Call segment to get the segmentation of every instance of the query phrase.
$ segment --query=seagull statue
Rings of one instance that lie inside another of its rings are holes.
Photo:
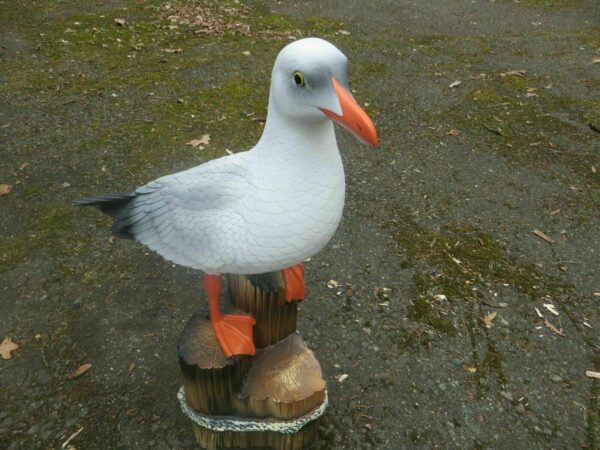
[[[220,346],[226,356],[255,354],[252,336],[254,317],[238,314],[221,314],[219,304],[222,273],[254,275],[282,270],[286,301],[304,298],[303,261],[320,251],[334,234],[342,215],[345,193],[344,170],[335,135],[333,122],[339,123],[367,145],[377,147],[377,132],[371,120],[352,97],[347,83],[347,57],[332,44],[319,38],[306,38],[291,43],[281,50],[273,67],[266,123],[261,138],[252,149],[213,160],[190,169],[156,179],[132,192],[91,197],[76,201],[75,205],[93,205],[113,217],[112,234],[117,237],[135,239],[174,263],[200,270],[204,273],[204,286],[209,302],[210,319]]]

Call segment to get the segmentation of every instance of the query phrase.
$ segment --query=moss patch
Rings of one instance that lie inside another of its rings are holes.
[[[454,336],[457,334],[456,330],[452,323],[442,317],[440,311],[434,308],[428,299],[421,297],[415,297],[408,309],[408,318],[414,321],[427,324],[437,330],[449,335]],[[414,277],[422,276],[422,274],[418,274]]]
[[[481,232],[470,226],[451,224],[437,231],[430,231],[403,218],[389,222],[384,226],[392,229],[394,243],[403,249],[402,254],[407,254],[410,259],[424,263],[430,269],[415,273],[412,294],[412,305],[409,309],[409,318],[416,321],[427,324],[438,330],[451,335],[456,333],[455,328],[447,318],[438,302],[433,301],[434,295],[444,294],[450,302],[461,301],[476,304],[484,300],[481,290],[481,286],[508,285],[516,289],[527,298],[534,300],[547,296],[558,299],[570,290],[562,281],[541,273],[533,266],[509,256],[506,247],[488,234]]]
[[[559,163],[570,168],[573,174],[585,181],[592,195],[584,198],[593,202],[599,199],[593,194],[600,185],[600,179],[591,172],[590,167],[596,164],[595,143],[597,136],[588,125],[600,122],[600,111],[595,97],[583,102],[553,94],[552,89],[546,89],[549,80],[535,78],[529,75],[525,78],[512,76],[491,75],[472,80],[465,88],[462,101],[428,118],[432,123],[449,122],[454,128],[479,136],[486,140],[484,145],[510,160],[520,164],[547,168],[550,158],[553,164]],[[565,184],[573,185],[581,182],[566,177],[564,172],[558,171],[553,175],[564,179]],[[562,147],[566,135],[569,139],[569,147]]]
[[[532,299],[565,291],[563,284],[558,280],[538,272],[535,267],[519,261],[507,255],[506,248],[487,234],[481,232],[470,226],[448,225],[437,231],[429,231],[415,224],[407,224],[403,220],[403,226],[394,221],[392,225],[396,230],[393,238],[406,252],[412,258],[426,262],[428,265],[437,269],[435,274],[420,274],[415,283],[416,295],[437,292],[459,299],[477,301],[482,297],[473,287],[482,283],[501,283],[513,286]]]
[[[4,239],[0,244],[0,273],[12,268],[35,251],[43,246],[52,246],[53,250],[59,253],[68,247],[66,240],[68,236],[72,234],[75,214],[74,208],[68,205],[60,205],[45,210],[35,217],[29,225],[22,227],[27,230],[10,239]]]
[[[481,366],[486,369],[490,372],[496,375],[497,378],[501,385],[506,385],[508,381],[504,371],[504,357],[503,353],[497,350],[494,343],[488,339],[487,344],[487,349],[482,362]]]

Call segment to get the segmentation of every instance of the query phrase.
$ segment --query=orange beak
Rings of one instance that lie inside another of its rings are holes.
[[[327,117],[342,125],[353,134],[362,142],[372,147],[376,147],[378,144],[377,132],[373,123],[369,117],[361,107],[356,102],[348,91],[332,76],[332,83],[336,93],[341,107],[342,116],[326,109],[319,108]]]

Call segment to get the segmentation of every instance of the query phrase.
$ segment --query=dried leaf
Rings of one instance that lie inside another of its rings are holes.
[[[121,18],[115,18],[114,21],[114,23],[120,26],[124,26],[126,24],[126,20]]]
[[[343,374],[337,377],[338,382],[342,383],[347,379],[349,375],[347,374]]]
[[[6,184],[0,184],[0,196],[9,194],[10,193],[12,189],[12,185]]]
[[[497,315],[497,311],[493,311],[482,318],[481,321],[484,327],[489,328],[493,327],[493,321]]]
[[[446,134],[446,135],[453,136],[458,136],[462,133],[460,131],[455,129],[450,129]]]
[[[555,242],[553,239],[543,232],[537,229],[534,229],[533,232],[536,235],[541,238],[550,243],[554,243]]]
[[[193,147],[198,147],[208,145],[211,139],[209,134],[204,134],[198,139],[192,140],[186,143],[186,145],[189,145]]]
[[[523,69],[518,69],[516,70],[511,70],[504,72],[500,74],[502,77],[513,76],[517,77],[524,78],[526,77],[527,71]]]
[[[28,162],[24,162],[18,166],[18,169],[21,171],[25,169],[29,164]]]
[[[556,316],[560,315],[559,314],[559,313],[555,308],[553,304],[549,303],[546,303],[542,305],[551,313]]]
[[[468,372],[470,373],[474,373],[478,370],[476,368],[465,364],[462,365],[463,370]]]
[[[71,186],[72,185],[68,182],[63,182],[62,185],[63,188],[67,188]]]
[[[0,354],[1,358],[6,360],[11,359],[12,356],[11,353],[19,348],[18,344],[14,343],[10,337],[5,337],[0,345]]]
[[[181,53],[183,50],[180,48],[166,48],[162,50],[167,53],[175,53],[173,54]]]
[[[128,372],[130,373],[135,369],[136,365],[135,363],[130,363],[128,368]]]
[[[449,89],[450,87],[451,89],[459,86],[462,82],[459,80],[457,80],[453,82],[449,85]]]
[[[534,87],[528,87],[526,91],[525,97],[529,98],[532,97],[537,97],[538,95],[537,90],[538,92],[538,89]]]
[[[327,287],[331,289],[338,287],[338,282],[332,279],[327,282]]]
[[[557,328],[552,324],[546,320],[544,322],[544,326],[545,326],[553,332],[559,335],[564,337],[566,336],[562,330]]]
[[[544,318],[543,315],[540,310],[536,307],[534,307],[535,310],[539,318]]]
[[[600,372],[596,371],[588,370],[585,371],[586,376],[591,378],[600,379]]]
[[[176,25],[181,25],[191,28],[195,34],[216,35],[223,35],[226,31],[246,36],[250,35],[250,25],[245,20],[249,11],[248,7],[242,5],[236,0],[236,6],[230,5],[224,9],[219,5],[224,2],[178,2],[168,3],[161,8],[161,12],[162,18],[172,22],[168,29],[175,29]],[[264,36],[278,36],[282,37],[289,36],[289,32],[280,32],[273,30],[258,30],[254,33]]]
[[[91,363],[87,363],[80,366],[68,376],[68,379],[72,380],[77,378],[81,376],[87,372],[92,366],[92,364]]]
[[[244,51],[241,53],[245,56],[250,56],[251,52],[249,51]]]
[[[592,63],[596,64],[600,63],[600,58],[594,58],[592,61]]]

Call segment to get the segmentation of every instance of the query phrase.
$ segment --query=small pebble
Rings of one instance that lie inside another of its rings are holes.
[[[563,381],[563,379],[560,375],[556,374],[552,374],[548,377],[554,382],[559,383]]]

